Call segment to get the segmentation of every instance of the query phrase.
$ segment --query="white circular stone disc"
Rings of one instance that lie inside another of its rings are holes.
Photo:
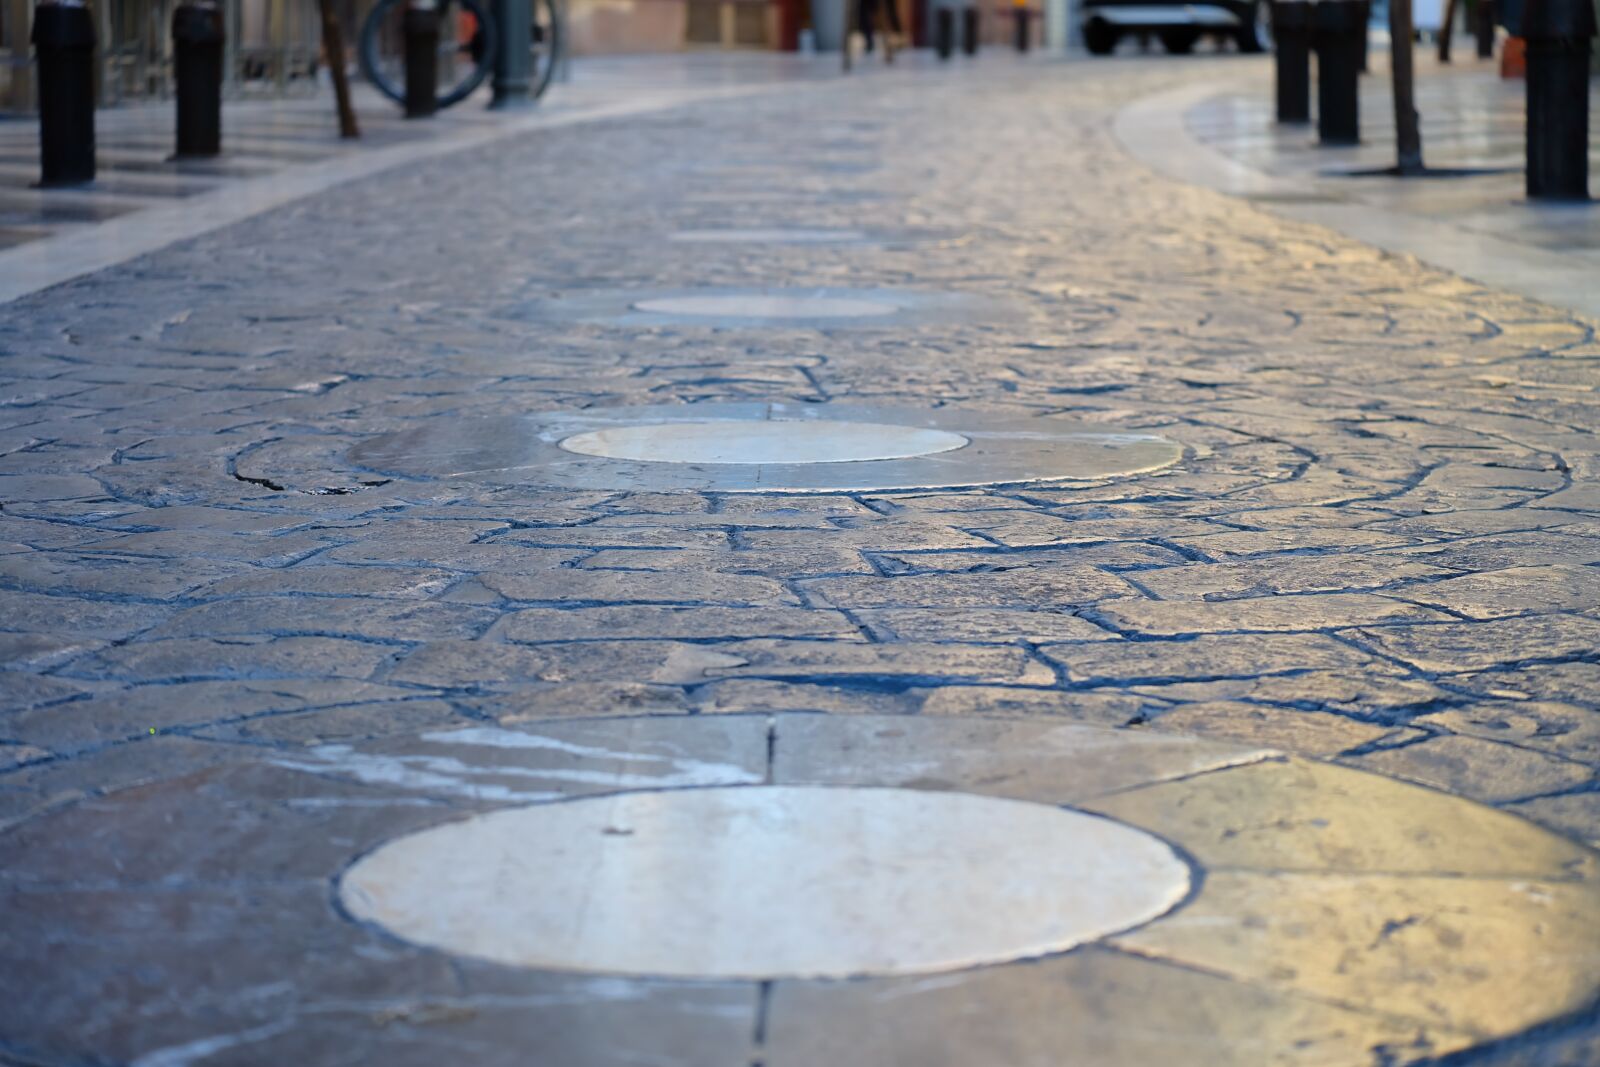
[[[353,865],[340,882],[341,902],[355,918],[375,922],[409,941],[514,966],[630,975],[693,978],[837,977],[938,972],[1056,952],[1157,918],[1189,892],[1189,867],[1160,839],[1121,823],[1049,805],[955,793],[892,789],[764,786],[627,793],[497,812],[430,829],[383,845]]]
[[[811,420],[732,421],[710,420],[701,422],[666,423],[619,427],[576,434],[559,441],[559,447],[574,453],[613,459],[670,463],[745,464],[831,463],[902,459],[953,451],[970,443],[967,437],[948,431],[899,425]]]
[[[811,244],[860,242],[867,239],[862,231],[795,228],[753,228],[749,229],[703,229],[679,231],[670,236],[673,241],[691,243]]]
[[[894,314],[902,310],[893,304],[856,298],[816,295],[752,294],[725,294],[721,295],[687,296],[643,300],[632,304],[635,310],[647,313],[722,318],[767,319],[865,318]]]
[[[808,493],[915,490],[1105,478],[1155,471],[1182,459],[1182,445],[1158,435],[1052,418],[1002,416],[952,407],[920,410],[850,404],[737,401],[542,412],[523,416],[427,421],[424,425],[375,437],[354,447],[349,456],[360,467],[382,474],[426,478],[469,478],[486,483],[635,491],[708,491],[734,493]]]

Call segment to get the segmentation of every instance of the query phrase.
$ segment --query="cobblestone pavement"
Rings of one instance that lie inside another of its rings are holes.
[[[0,433],[1,826],[14,836],[142,782],[178,779],[320,744],[359,744],[443,727],[603,716],[813,712],[959,717],[995,713],[1281,749],[1435,787],[1600,846],[1600,349],[1593,323],[1148,174],[1115,147],[1108,122],[1128,99],[1252,62],[1210,57],[922,70],[555,130],[382,175],[0,308],[4,379]],[[586,407],[751,399],[959,407],[1009,418],[1065,416],[1111,429],[1156,430],[1187,448],[1176,468],[1127,480],[941,492],[788,496],[555,490],[376,475],[345,459],[358,441],[431,422]],[[591,291],[702,287],[900,288],[980,297],[999,313],[841,328],[606,325],[540,310]],[[114,979],[121,926],[97,937],[20,922],[0,922],[0,951],[17,982],[42,982],[40,959],[92,976],[53,1009],[77,1044],[43,1047],[18,1012],[0,1011],[16,1063],[104,1062],[153,1050]],[[1600,1059],[1593,1014],[1470,1062],[1587,1064]],[[848,229],[865,238],[835,244],[675,242],[674,232],[718,227]],[[199,1030],[139,1064],[240,1063]],[[90,861],[74,889],[88,915],[114,878]]]

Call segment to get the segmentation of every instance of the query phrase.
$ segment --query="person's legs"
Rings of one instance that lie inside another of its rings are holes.
[[[899,15],[899,5],[898,0],[882,0],[886,16],[886,32],[894,34],[898,38],[903,37],[904,33]]]

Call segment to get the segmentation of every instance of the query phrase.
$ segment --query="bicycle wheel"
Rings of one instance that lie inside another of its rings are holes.
[[[459,102],[478,88],[491,73],[496,43],[496,26],[484,0],[452,0],[443,10],[440,26],[437,106],[442,109]],[[405,94],[403,17],[409,0],[379,0],[362,25],[359,52],[360,65],[367,80],[392,101],[404,103]]]
[[[1248,17],[1236,34],[1236,41],[1241,52],[1248,53],[1258,53],[1268,50],[1272,44],[1270,16],[1271,6],[1269,0],[1259,0],[1251,7]]]
[[[542,95],[549,85],[561,56],[562,42],[562,29],[553,0],[532,0],[532,64],[530,68],[530,96],[536,98]]]

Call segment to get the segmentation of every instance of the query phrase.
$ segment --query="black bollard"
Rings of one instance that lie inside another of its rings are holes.
[[[1591,0],[1528,0],[1520,27],[1526,42],[1527,70],[1526,192],[1530,199],[1588,200],[1588,141],[1591,38],[1596,34],[1596,19]]]
[[[222,11],[214,2],[185,2],[174,8],[172,24],[173,54],[176,102],[176,158],[213,157],[221,153],[221,105],[223,74],[223,47],[225,38]]]
[[[1476,7],[1475,29],[1478,58],[1483,59],[1492,58],[1495,40],[1495,23],[1494,0],[1478,0]]]
[[[94,113],[94,52],[96,39],[90,11],[83,3],[54,0],[36,5],[31,39],[36,51],[41,151],[41,187],[75,185],[94,181],[96,171]]]
[[[1020,53],[1025,53],[1029,51],[1030,21],[1030,10],[1023,4],[1019,4],[1014,8],[1015,22],[1015,48]]]
[[[1306,0],[1274,0],[1271,11],[1273,37],[1275,44],[1276,96],[1276,116],[1279,123],[1308,123],[1310,119],[1309,93],[1310,75],[1311,4]]]
[[[1359,106],[1358,83],[1361,39],[1365,37],[1364,5],[1348,0],[1324,0],[1314,5],[1313,26],[1313,44],[1318,57],[1318,129],[1320,142],[1326,146],[1359,144]]]
[[[948,60],[954,52],[954,12],[949,6],[939,6],[935,12],[935,43],[937,54],[941,60]]]
[[[405,74],[405,114],[407,118],[433,117],[437,110],[438,57],[440,34],[439,11],[430,0],[412,0],[404,12],[403,24]]]
[[[978,37],[979,13],[976,6],[963,7],[963,49],[966,55],[971,56],[976,55],[979,45]]]

